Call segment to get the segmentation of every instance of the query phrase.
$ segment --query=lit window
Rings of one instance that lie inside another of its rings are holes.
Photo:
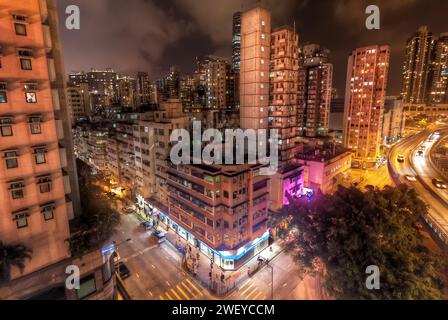
[[[266,22],[263,20],[262,19],[261,24],[264,28],[266,26]]]
[[[19,229],[24,228],[28,226],[28,221],[27,219],[29,215],[28,210],[23,210],[19,211],[13,212],[14,219],[16,223],[17,228]]]
[[[30,117],[29,119],[29,123],[31,134],[41,134],[41,122],[43,120],[39,117]]]
[[[45,221],[48,221],[54,219],[54,203],[50,203],[50,204],[45,205],[41,207],[41,212],[43,215]]]
[[[265,60],[263,59],[262,58],[260,62],[262,66],[263,65],[265,64]]]
[[[26,97],[26,102],[29,103],[37,103],[37,96],[35,92],[27,92],[25,93]]]
[[[261,46],[261,52],[265,52],[265,47],[263,46]]]
[[[21,69],[24,70],[32,70],[32,66],[31,59],[25,58],[21,58],[20,61],[21,65]]]
[[[264,40],[266,39],[266,36],[263,32],[261,35],[261,39]]]
[[[6,95],[7,84],[3,82],[0,82],[0,103],[7,103],[7,93]]]
[[[45,164],[46,162],[46,153],[47,151],[45,147],[39,147],[34,150],[35,162],[35,163],[39,165],[40,164]]]
[[[14,23],[15,31],[16,35],[25,36],[27,35],[26,25],[22,23]]]

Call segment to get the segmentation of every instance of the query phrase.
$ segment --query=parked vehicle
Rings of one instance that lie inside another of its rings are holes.
[[[124,280],[125,279],[129,277],[130,277],[130,271],[126,264],[122,262],[121,261],[118,265],[118,271],[120,278]]]
[[[156,231],[154,234],[155,238],[156,237],[159,244],[164,242],[166,241],[166,237],[165,233],[164,233],[161,231]]]
[[[397,158],[397,161],[402,163],[403,161],[404,163],[405,159],[404,155],[400,154],[399,154]]]

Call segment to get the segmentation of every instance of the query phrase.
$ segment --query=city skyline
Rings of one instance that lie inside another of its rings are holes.
[[[235,12],[256,5],[257,1],[215,1],[205,4],[192,1],[169,1],[160,2],[132,0],[126,8],[121,7],[118,2],[112,0],[105,3],[79,0],[75,1],[60,0],[59,11],[61,16],[60,23],[64,22],[65,15],[63,9],[66,5],[75,4],[79,6],[81,11],[81,29],[74,32],[61,27],[61,36],[65,51],[66,71],[88,70],[92,67],[100,69],[110,67],[123,73],[149,72],[150,78],[154,80],[167,73],[171,65],[178,65],[184,74],[193,72],[195,57],[213,54],[231,59],[232,55],[232,19]],[[413,0],[405,1],[377,1],[381,14],[381,29],[370,31],[364,27],[366,16],[365,11],[368,1],[329,2],[325,1],[284,1],[275,5],[269,0],[264,0],[262,4],[272,10],[273,24],[279,26],[287,24],[292,26],[295,22],[301,46],[308,43],[318,43],[331,50],[331,61],[334,65],[334,85],[338,90],[339,95],[344,96],[347,59],[354,48],[377,44],[386,44],[391,46],[391,64],[388,94],[399,95],[401,91],[401,77],[406,41],[421,25],[427,25],[437,39],[441,33],[448,31],[444,29],[444,13],[448,8],[448,4],[441,1],[433,1],[438,6],[428,6],[422,1]],[[112,16],[116,24],[102,28]],[[408,18],[396,23],[397,12]],[[339,30],[336,36],[330,35],[327,30]],[[182,57],[177,55],[180,49],[183,53]]]

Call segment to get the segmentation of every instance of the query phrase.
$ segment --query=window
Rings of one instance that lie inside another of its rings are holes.
[[[7,103],[7,96],[6,92],[7,88],[7,84],[3,82],[0,82],[0,103]]]
[[[4,154],[7,169],[19,168],[18,167],[18,159],[19,155],[18,151],[12,150],[10,151],[6,151]]]
[[[8,136],[12,136],[13,134],[12,125],[13,123],[12,118],[8,117],[3,117],[5,118],[0,118],[0,132],[1,136],[5,137]]]
[[[20,61],[21,65],[21,69],[24,70],[32,70],[32,66],[31,59],[23,58],[21,58]]]
[[[37,183],[39,186],[40,193],[49,193],[51,190],[51,183],[52,181],[50,176],[44,176],[46,177],[42,177],[38,178]]]
[[[54,219],[54,203],[51,203],[44,205],[40,208],[42,209],[41,212],[43,215],[45,221],[48,221]]]
[[[39,147],[34,150],[35,162],[37,165],[46,163],[46,153],[47,151],[45,147]]]
[[[79,288],[77,291],[77,296],[80,300],[85,298],[96,292],[96,286],[94,274],[83,279],[81,279]]]
[[[13,216],[14,216],[13,220],[15,220],[17,228],[19,229],[24,228],[28,226],[28,221],[27,219],[29,215],[28,210],[23,210],[19,211],[13,212]]]
[[[41,122],[42,120],[40,116],[31,116],[33,117],[29,117],[29,123],[31,134],[40,134],[42,133],[41,128]]]
[[[25,36],[27,35],[26,25],[22,23],[14,23],[14,24],[16,35]]]
[[[20,199],[24,198],[24,188],[25,186],[23,181],[15,181],[10,183],[10,188],[11,196],[13,200]]]
[[[37,97],[36,92],[26,92],[25,94],[26,98],[26,102],[29,103],[37,103]]]

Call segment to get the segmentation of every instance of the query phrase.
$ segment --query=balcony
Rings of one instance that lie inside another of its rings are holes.
[[[65,194],[71,194],[72,191],[71,190],[70,176],[68,175],[64,175],[63,178],[64,188]]]
[[[67,159],[67,150],[64,148],[60,148],[59,150],[61,165],[62,168],[66,168],[68,164]]]

